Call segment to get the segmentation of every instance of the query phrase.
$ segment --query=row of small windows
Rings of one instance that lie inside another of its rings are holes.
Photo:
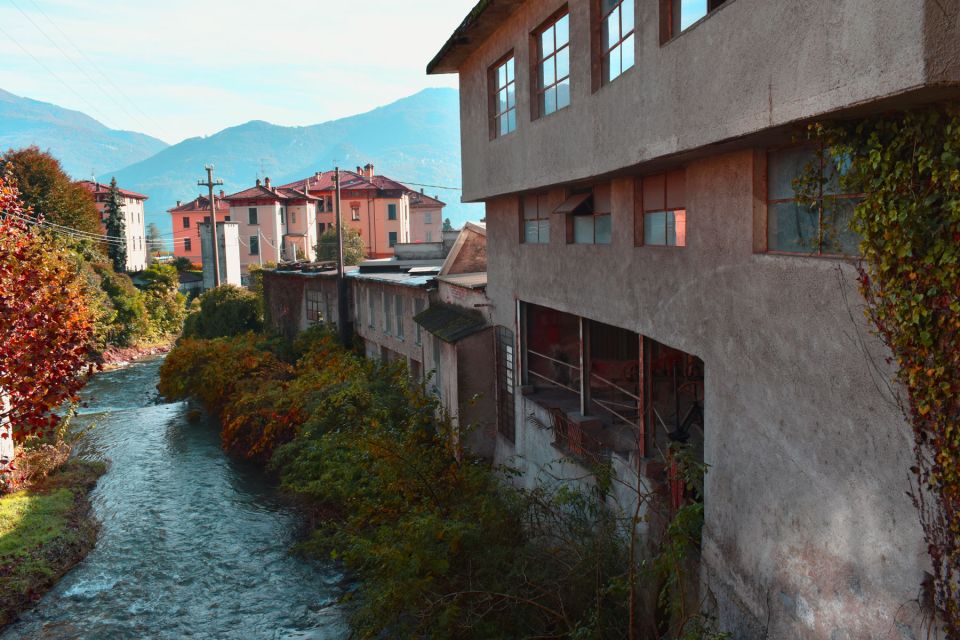
[[[382,330],[385,335],[392,335],[399,340],[403,340],[405,336],[405,306],[403,296],[383,291],[378,295],[369,287],[366,292],[367,304],[367,322],[369,328],[374,329],[377,315],[377,300],[380,299],[382,303]],[[414,303],[413,316],[423,311],[424,305],[422,300],[416,299]],[[420,325],[415,323],[415,344],[420,345],[422,336]],[[356,314],[360,315],[360,306],[358,305]],[[362,322],[358,316],[358,323]]]
[[[828,256],[852,256],[858,253],[860,238],[851,228],[852,213],[863,195],[844,193],[839,184],[844,169],[811,148],[800,147],[773,151],[768,154],[766,248],[768,252]],[[611,192],[610,183],[601,183],[591,189],[574,191],[558,206],[553,206],[545,193],[525,195],[521,200],[520,241],[525,244],[550,244],[551,217],[562,216],[566,233],[565,243],[606,245],[612,243]],[[689,216],[686,205],[686,171],[680,169],[637,179],[634,197],[634,245],[642,246],[686,247]],[[815,193],[800,198],[795,191],[796,180],[812,170]]]
[[[534,98],[531,113],[532,119],[549,115],[571,105],[571,71],[570,16],[565,7],[532,33],[535,58],[531,75],[535,77]],[[635,65],[636,37],[635,0],[592,0],[594,19],[599,26],[599,39],[595,38],[592,47],[600,67],[596,85],[610,83]],[[490,91],[490,128],[491,138],[503,137],[517,129],[516,61],[512,51],[492,66],[488,75]],[[666,0],[668,6],[661,16],[661,40],[665,41],[685,30],[722,4],[727,0]]]

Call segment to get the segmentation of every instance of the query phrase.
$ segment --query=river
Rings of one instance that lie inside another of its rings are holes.
[[[78,428],[94,425],[81,439],[76,452],[82,457],[111,460],[111,466],[90,497],[102,527],[96,549],[17,623],[0,634],[0,640],[28,638],[117,640],[150,638],[285,639],[339,640],[349,635],[337,602],[342,578],[333,567],[311,564],[289,553],[299,522],[254,467],[228,458],[220,451],[217,427],[209,416],[189,421],[187,403],[160,404],[156,392],[160,359],[97,375],[82,393],[89,405],[74,422]]]

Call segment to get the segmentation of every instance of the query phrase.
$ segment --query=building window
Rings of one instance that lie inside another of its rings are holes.
[[[325,197],[326,203],[326,210],[330,212],[333,212],[334,210],[332,202],[332,196],[327,196]]]
[[[249,207],[248,210],[248,224],[253,225],[258,225],[258,211],[256,207]]]
[[[432,231],[426,231],[426,235],[425,240],[428,243],[432,242]]]
[[[491,114],[491,138],[500,137],[517,130],[516,104],[515,61],[512,52],[508,58],[493,67],[490,72],[490,86],[493,91],[490,96]]]
[[[550,222],[546,194],[524,196],[522,202],[522,231],[521,242],[529,244],[549,244]]]
[[[666,173],[643,177],[641,198],[642,225],[637,225],[635,236],[637,246],[643,245],[654,246],[686,246],[687,218],[685,203],[685,170],[681,169]]]
[[[415,335],[415,344],[419,346],[422,344],[422,329],[420,324],[414,321]],[[414,316],[418,316],[424,309],[424,301],[421,299],[414,299]]]
[[[190,228],[190,220],[189,216],[183,216],[182,219],[182,228],[186,229]]]
[[[603,84],[610,82],[635,65],[635,49],[634,34],[635,28],[634,5],[635,0],[600,0],[602,80]]]
[[[231,220],[231,216],[227,215],[228,216],[224,216],[224,221],[226,222],[230,222]]]
[[[185,238],[184,241],[184,248],[185,252],[189,252],[192,251],[192,242],[191,238]]]
[[[375,320],[376,316],[375,299],[372,289],[367,289],[368,317],[368,327],[372,329],[375,328]]]
[[[404,337],[404,301],[402,295],[398,294],[395,297],[396,334],[397,338],[402,340]]]
[[[259,237],[255,235],[249,237],[249,250],[251,256],[259,255]]]
[[[384,333],[388,335],[392,333],[392,296],[385,291],[382,293],[383,311],[383,321]]]
[[[855,207],[862,195],[842,193],[838,182],[844,168],[836,166],[831,157],[808,147],[797,147],[768,153],[768,190],[767,251],[813,255],[858,255],[860,236],[851,230],[850,225]],[[815,169],[816,187],[811,201],[799,201],[794,184],[811,168]]]
[[[667,0],[661,4],[661,42],[665,41],[681,33],[719,7],[727,0]]]
[[[397,204],[388,204],[388,220],[397,220]]]
[[[575,244],[610,244],[612,239],[611,192],[610,183],[599,185],[589,192],[574,193],[554,212],[565,215],[567,232],[567,242]]]
[[[394,247],[397,243],[397,232],[391,232],[388,232],[388,239],[389,247]]]
[[[439,397],[441,394],[442,385],[441,374],[441,343],[439,338],[433,335],[432,342],[432,348],[434,363],[433,377],[434,387],[434,391]]]
[[[294,211],[290,212],[290,223],[294,225],[296,224],[296,213],[297,212]]]
[[[497,345],[497,416],[498,432],[512,443],[515,439],[515,413],[514,400],[515,378],[514,345],[514,332],[501,326],[496,329]]]
[[[286,223],[286,214],[285,209],[284,207],[280,207],[280,217],[281,225],[285,225]]]
[[[549,115],[570,105],[570,61],[569,38],[569,16],[565,9],[563,14],[535,33],[537,52],[536,72],[537,76],[537,112],[534,117]]]
[[[432,212],[428,211],[424,213],[424,223],[427,224],[432,224]]]
[[[310,324],[318,324],[325,319],[321,310],[321,306],[323,297],[321,291],[306,290],[306,308],[307,322]]]
[[[359,205],[351,205],[351,217],[353,221],[360,221],[360,210]]]

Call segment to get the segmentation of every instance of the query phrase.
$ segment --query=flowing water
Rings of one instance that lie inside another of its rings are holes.
[[[348,636],[337,600],[341,578],[333,567],[311,564],[288,553],[298,526],[297,517],[279,500],[256,468],[229,459],[220,451],[217,427],[210,418],[189,421],[186,403],[159,404],[155,388],[160,360],[98,375],[83,392],[89,405],[74,422],[79,427],[93,425],[78,447],[78,456],[111,460],[111,467],[90,497],[102,526],[96,549],[17,623],[0,634],[0,640],[31,638],[70,639],[213,638],[253,640],[301,638],[332,640]]]

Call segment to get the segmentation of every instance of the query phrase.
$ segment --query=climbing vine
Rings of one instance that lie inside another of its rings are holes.
[[[897,380],[906,392],[900,402],[914,433],[915,464],[911,469],[916,481],[910,495],[917,507],[933,568],[932,585],[920,603],[943,619],[948,640],[960,640],[960,104],[952,103],[897,113],[888,113],[858,121],[811,125],[807,132],[843,170],[840,180],[845,192],[865,194],[854,210],[851,228],[860,235],[859,287],[865,300],[865,314],[878,335],[889,348],[897,371]]]

